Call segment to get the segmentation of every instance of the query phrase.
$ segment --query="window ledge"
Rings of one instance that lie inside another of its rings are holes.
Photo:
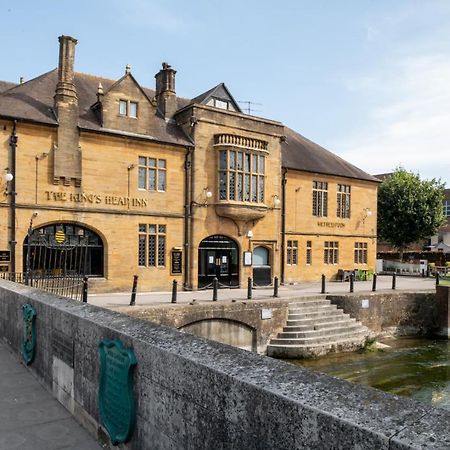
[[[243,203],[228,203],[219,203],[215,205],[216,213],[220,216],[229,218],[236,221],[243,221],[245,222],[253,220],[258,220],[262,218],[266,215],[268,208],[266,205],[258,203],[253,204]]]

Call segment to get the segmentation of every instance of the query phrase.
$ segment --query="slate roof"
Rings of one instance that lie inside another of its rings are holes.
[[[231,101],[236,111],[242,113],[241,109],[224,83],[220,83],[214,87],[194,98],[190,102],[190,104],[206,104],[210,98],[214,97],[222,100]]]
[[[25,120],[56,126],[58,122],[53,112],[53,98],[57,82],[58,71],[55,69],[36,78],[15,86],[0,94],[0,116]],[[97,117],[91,107],[97,100],[96,95],[99,82],[106,92],[112,84],[116,81],[104,78],[76,72],[75,81],[79,104],[79,126],[83,129],[95,131],[105,131],[101,126]],[[175,123],[167,122],[156,113],[151,123],[148,138],[158,141],[182,145],[192,145],[182,130]],[[149,98],[153,98],[155,94],[153,89],[142,88]],[[187,103],[184,99],[180,103]]]
[[[286,141],[282,143],[282,166],[286,168],[327,175],[335,175],[350,178],[377,182],[381,181],[353,165],[289,128],[285,127]]]
[[[1,93],[15,86],[17,85],[14,83],[9,82],[0,80],[0,93]]]
[[[22,84],[17,84],[0,81],[0,117],[12,118],[57,126],[58,123],[53,111],[53,98],[57,82],[58,70],[54,69]],[[328,175],[335,175],[350,178],[379,182],[379,180],[285,126],[286,141],[282,145],[282,166],[291,169]],[[105,92],[117,81],[96,76],[75,72],[75,82],[79,103],[79,125],[82,129],[101,132],[110,132],[127,135],[119,130],[106,130],[102,128],[96,115],[91,107],[97,102],[96,96],[98,84],[101,83]],[[150,125],[149,135],[145,137],[157,141],[181,145],[193,145],[180,127],[173,122],[167,122],[156,113]],[[178,97],[178,105],[180,109],[192,104],[197,104],[205,102],[212,96],[227,96],[237,105],[226,86],[222,83],[191,100],[184,98]],[[142,88],[150,100],[156,95],[154,89]]]

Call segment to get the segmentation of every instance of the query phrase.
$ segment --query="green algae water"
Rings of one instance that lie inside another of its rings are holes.
[[[442,340],[431,340],[411,338],[382,339],[381,342],[391,347],[386,349],[353,353],[332,354],[320,358],[304,360],[289,360],[294,364],[299,365],[356,383],[373,387],[390,393],[409,397],[450,411],[450,341]]]

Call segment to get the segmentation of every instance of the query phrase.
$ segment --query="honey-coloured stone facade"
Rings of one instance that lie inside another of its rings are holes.
[[[124,291],[130,289],[134,275],[139,275],[139,291],[169,290],[174,280],[185,289],[209,288],[215,275],[223,286],[245,286],[250,276],[257,283],[269,284],[276,275],[283,282],[319,281],[322,273],[329,279],[336,279],[339,269],[374,270],[376,250],[377,180],[289,129],[279,122],[243,114],[223,83],[192,100],[177,97],[175,91],[175,71],[165,62],[156,77],[156,90],[142,87],[128,69],[118,81],[75,72],[73,66],[76,40],[64,35],[60,39],[60,67],[26,83],[0,90],[0,167],[14,175],[15,186],[3,176],[0,194],[0,252],[11,251],[11,260],[0,261],[1,271],[27,271],[28,233],[47,233],[50,226],[84,233],[87,229],[96,239],[95,255],[89,253],[86,260],[96,257],[95,271],[89,274],[91,291]],[[315,217],[312,212],[313,181],[328,182],[328,213],[326,217]],[[351,187],[351,216],[345,219],[337,217],[337,187],[340,183]],[[224,195],[224,170],[220,158],[221,152],[229,158],[257,158],[259,167],[227,166],[227,188],[233,195]],[[324,242],[338,243],[338,259],[331,264],[324,261]],[[355,261],[355,243],[366,245],[367,262]],[[136,118],[120,110],[120,101],[137,104]],[[46,260],[42,263],[49,271],[64,272],[67,266]],[[255,197],[244,197],[250,189],[262,193]],[[296,260],[292,261],[292,240],[296,246]],[[17,147],[12,145],[12,136],[17,137]],[[306,261],[307,250],[312,260]]]

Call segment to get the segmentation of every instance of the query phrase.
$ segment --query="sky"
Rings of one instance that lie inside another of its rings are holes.
[[[371,174],[387,173],[400,166],[427,179],[440,179],[450,187],[450,0],[281,0],[277,2],[270,0],[107,0],[0,0],[0,38],[3,60],[0,69],[0,79],[17,82],[22,75],[27,80],[58,66],[58,35],[65,34],[78,38],[75,67],[77,71],[117,79],[123,75],[126,64],[131,64],[133,76],[144,86],[154,88],[154,76],[164,60],[177,70],[177,94],[191,99],[223,81],[237,101],[251,101],[252,114],[277,120]]]

